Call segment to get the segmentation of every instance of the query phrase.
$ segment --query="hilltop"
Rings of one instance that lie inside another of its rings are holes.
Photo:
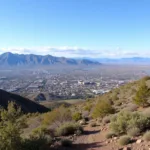
[[[28,99],[16,94],[10,93],[0,89],[0,106],[4,108],[7,108],[8,104],[8,102],[14,101],[12,102],[14,102],[19,106],[20,106],[23,112],[26,113],[34,113],[38,112],[39,113],[43,113],[49,111],[49,109],[47,109],[47,108],[43,106]]]

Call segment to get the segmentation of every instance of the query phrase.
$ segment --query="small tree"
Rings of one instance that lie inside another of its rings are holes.
[[[133,97],[133,102],[139,106],[142,106],[143,107],[147,105],[148,103],[148,99],[150,95],[150,90],[147,86],[145,82],[144,81],[138,90],[134,98]]]
[[[93,116],[94,118],[101,117],[102,118],[109,114],[113,114],[115,111],[115,110],[107,100],[103,100],[101,101],[100,101],[97,103],[93,112]]]
[[[23,117],[21,117],[21,108],[16,106],[14,102],[10,102],[8,105],[7,110],[3,109],[0,109],[0,150],[20,150],[21,142],[21,130],[24,126],[25,125],[25,121]]]

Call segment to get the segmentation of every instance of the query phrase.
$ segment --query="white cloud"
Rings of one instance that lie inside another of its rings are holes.
[[[37,47],[21,48],[17,47],[13,48],[0,48],[0,53],[9,52],[21,54],[30,54],[47,55],[61,56],[68,57],[89,57],[98,58],[102,57],[109,58],[113,58],[130,57],[145,57],[150,56],[150,52],[144,52],[146,53],[141,52],[129,51],[125,51],[120,48],[116,48],[115,50],[94,50],[85,48],[71,47],[65,46],[63,47]]]

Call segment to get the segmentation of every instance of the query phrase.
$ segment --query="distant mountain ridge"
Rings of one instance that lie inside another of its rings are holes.
[[[44,106],[37,103],[21,96],[16,94],[10,93],[0,89],[0,106],[4,108],[7,108],[8,104],[8,102],[14,101],[12,102],[14,102],[19,106],[20,106],[22,111],[25,113],[37,113],[35,112],[43,113],[49,111],[49,109],[45,107]]]
[[[3,66],[1,65],[16,66],[20,66],[24,65],[28,66],[32,65],[36,66],[34,65],[99,65],[100,63],[98,62],[86,59],[78,60],[69,58],[61,57],[56,57],[49,55],[41,56],[43,55],[26,54],[16,54],[9,52],[5,53],[4,53],[0,55],[0,65]]]
[[[150,64],[150,58],[146,57],[148,58],[144,57],[132,57],[128,58],[85,58],[90,60],[93,61],[98,61],[99,63],[108,64]]]

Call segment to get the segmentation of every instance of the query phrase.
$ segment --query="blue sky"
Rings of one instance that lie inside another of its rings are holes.
[[[58,56],[77,57],[121,57],[142,56],[146,56],[150,54],[150,1],[148,0],[0,0],[0,52],[13,51],[11,52],[21,53],[50,54]]]

